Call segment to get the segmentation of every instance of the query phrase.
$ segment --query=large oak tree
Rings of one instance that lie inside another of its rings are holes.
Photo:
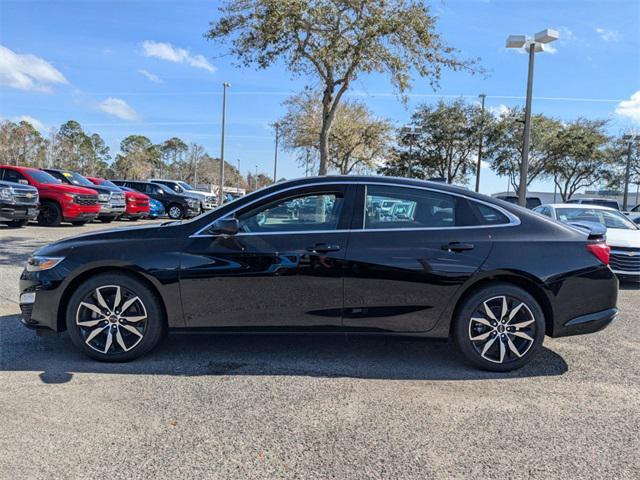
[[[354,81],[363,74],[378,73],[388,75],[398,94],[402,96],[412,88],[411,76],[414,71],[420,76],[428,78],[432,86],[437,86],[443,68],[473,70],[475,62],[457,59],[454,49],[446,45],[436,30],[436,19],[422,0],[232,0],[225,3],[220,9],[222,16],[213,23],[205,36],[210,39],[230,44],[230,53],[236,57],[242,65],[266,68],[277,62],[284,62],[293,73],[308,76],[315,86],[319,84],[322,94],[321,126],[318,139],[320,155],[319,174],[325,175],[329,166],[330,148],[330,132],[342,98]]]

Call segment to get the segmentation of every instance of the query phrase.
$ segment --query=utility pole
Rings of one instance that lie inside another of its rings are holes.
[[[628,142],[627,159],[625,173],[624,197],[623,202],[623,211],[627,211],[628,207],[628,199],[630,178],[631,166],[632,161],[633,151],[632,152],[634,142],[640,138],[640,135],[633,133],[628,134],[624,134],[622,138]]]
[[[475,191],[478,192],[480,191],[480,182],[481,162],[482,156],[483,138],[484,120],[485,106],[485,102],[486,94],[483,93],[478,96],[481,100],[481,113],[480,134],[478,150],[477,166],[476,171],[476,186]]]
[[[256,164],[255,168],[254,185],[256,191],[258,188],[258,167]]]
[[[237,192],[239,196],[240,186],[241,172],[240,159],[237,159],[238,169],[237,191],[238,190]]]
[[[222,117],[221,144],[220,167],[219,181],[218,202],[218,206],[222,206],[224,199],[224,195],[223,191],[224,183],[224,153],[225,131],[226,107],[226,89],[231,86],[229,83],[225,82],[223,84],[223,94]]]
[[[278,152],[279,130],[280,126],[279,122],[274,123],[275,131],[275,144],[274,163],[274,167],[273,182],[276,183],[277,181],[277,172]]]

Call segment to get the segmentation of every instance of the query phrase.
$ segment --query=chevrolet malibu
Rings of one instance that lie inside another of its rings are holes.
[[[194,220],[92,233],[64,240],[37,250],[29,260],[20,280],[22,324],[35,329],[67,330],[74,344],[92,358],[104,361],[128,361],[151,351],[169,329],[184,329],[226,332],[336,332],[356,334],[395,334],[450,339],[469,362],[481,368],[504,372],[526,365],[540,349],[545,335],[556,337],[597,332],[616,318],[618,283],[608,264],[609,249],[600,233],[584,231],[503,202],[459,188],[417,180],[352,176],[312,178],[279,183],[238,199]],[[304,205],[304,209],[291,209],[291,205]]]

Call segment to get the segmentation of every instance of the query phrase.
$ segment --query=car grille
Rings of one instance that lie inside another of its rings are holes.
[[[148,200],[144,199],[139,199],[141,200],[136,200],[136,205],[139,207],[147,207],[149,204]]]
[[[125,205],[125,195],[121,193],[112,193],[110,199],[112,206],[120,206],[124,207]]]
[[[628,248],[614,247],[611,252],[610,261],[610,265],[613,270],[634,273],[640,272],[640,249],[634,248]]]
[[[13,187],[15,201],[20,204],[29,205],[35,205],[38,201],[38,194],[32,190],[20,189]]]
[[[97,195],[77,195],[75,199],[75,201],[77,205],[88,206],[93,206],[98,204],[98,199]]]

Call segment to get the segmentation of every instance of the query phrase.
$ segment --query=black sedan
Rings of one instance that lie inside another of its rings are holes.
[[[470,362],[484,369],[506,371],[526,365],[541,347],[545,334],[554,337],[597,332],[616,318],[618,282],[607,264],[609,249],[602,238],[501,201],[443,184],[404,179],[365,177],[321,177],[280,183],[245,196],[193,220],[89,234],[67,239],[40,249],[30,258],[20,280],[22,321],[27,327],[68,331],[74,345],[93,358],[106,361],[128,361],[153,349],[168,329],[195,329],[223,332],[333,332],[398,334],[451,339]],[[305,206],[305,214],[291,215],[287,207],[292,201]],[[392,205],[384,213],[379,205]]]

